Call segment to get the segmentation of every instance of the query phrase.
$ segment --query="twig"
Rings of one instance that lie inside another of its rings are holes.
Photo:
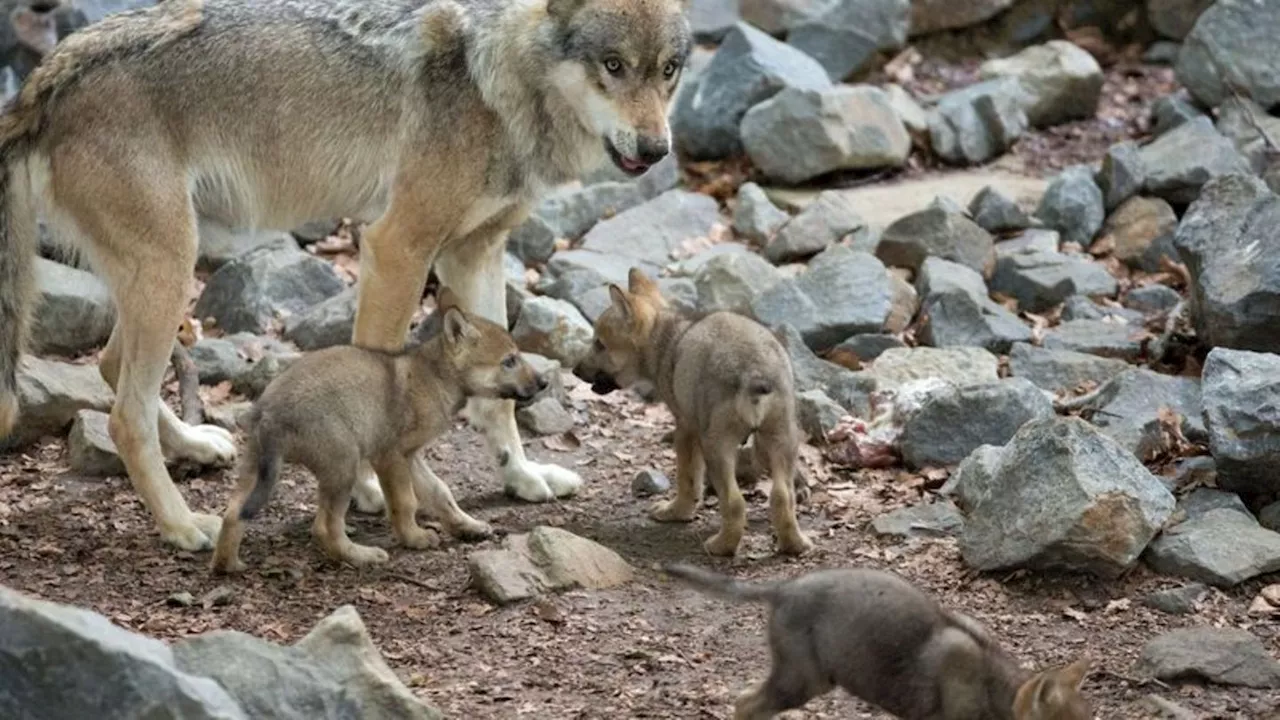
[[[182,413],[182,420],[189,425],[201,424],[204,420],[204,410],[203,403],[199,395],[199,381],[198,370],[182,343],[175,340],[170,360],[177,376]]]
[[[1187,308],[1186,300],[1180,300],[1170,311],[1166,317],[1164,327],[1159,337],[1150,344],[1152,362],[1162,362],[1168,351],[1170,343],[1178,322]]]
[[[391,578],[416,586],[420,588],[432,591],[438,591],[439,587],[427,583],[416,579],[410,576],[392,572],[390,572],[386,575]]]
[[[1071,411],[1083,409],[1087,407],[1100,396],[1102,389],[1107,385],[1103,384],[1088,392],[1077,397],[1054,401],[1055,409],[1059,411]]]

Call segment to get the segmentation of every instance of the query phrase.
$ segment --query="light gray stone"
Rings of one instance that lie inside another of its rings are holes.
[[[875,253],[886,265],[907,268],[918,271],[927,257],[936,257],[961,264],[989,278],[995,264],[994,242],[992,236],[963,214],[946,210],[942,205],[935,203],[927,208],[900,218],[884,229]]]
[[[1102,165],[1094,180],[1103,195],[1105,209],[1110,212],[1138,193],[1145,186],[1146,172],[1139,147],[1132,139],[1111,145],[1102,161]]]
[[[990,233],[1006,233],[1012,231],[1025,230],[1031,226],[1031,218],[1019,207],[1015,201],[993,186],[985,186],[973,197],[967,210],[975,223]]]
[[[1253,517],[1236,509],[1219,507],[1207,510],[1167,529],[1151,543],[1146,555],[1146,562],[1155,571],[1227,588],[1263,574],[1280,570],[1280,534],[1261,527]]]
[[[1169,311],[1182,301],[1182,296],[1175,290],[1159,283],[1134,288],[1127,293],[1123,301],[1125,307],[1150,315]]]
[[[1143,147],[1140,153],[1146,170],[1145,193],[1162,198],[1174,204],[1189,204],[1198,197],[1202,186],[1211,179],[1224,175],[1252,173],[1252,169],[1230,140],[1218,133],[1208,117],[1197,117],[1187,121]]]
[[[739,187],[732,218],[732,229],[741,237],[758,245],[767,245],[778,231],[791,219],[790,215],[776,207],[769,199],[761,187],[753,182],[747,182]]]
[[[1173,241],[1179,220],[1172,207],[1161,198],[1132,197],[1115,209],[1105,222],[1098,243],[1109,242],[1113,249],[1113,255],[1131,267],[1148,272],[1158,272],[1162,270],[1162,258],[1177,262],[1179,258]]]
[[[963,517],[953,503],[946,500],[899,508],[876,518],[872,523],[872,527],[877,534],[913,538],[928,538],[952,536],[958,533],[963,525]]]
[[[1217,464],[1218,482],[1221,488],[1249,493],[1280,492],[1280,478],[1275,471],[1280,459],[1280,383],[1280,355],[1236,350],[1220,347],[1212,349],[1206,358],[1203,372],[1203,403],[1210,450]]]
[[[1069,392],[1082,387],[1101,385],[1119,374],[1128,370],[1131,366],[1124,360],[1071,351],[1043,348],[1020,342],[1012,345],[1009,355],[1009,368],[1012,376],[1026,378],[1039,387],[1050,392]]]
[[[16,380],[19,409],[18,421],[9,437],[0,440],[0,450],[6,451],[23,447],[45,435],[60,435],[74,420],[78,412],[85,410],[110,411],[115,394],[104,382],[96,365],[79,365],[44,359],[30,355],[22,355],[19,361]]]
[[[1152,105],[1151,111],[1152,131],[1155,136],[1162,136],[1185,123],[1196,118],[1205,116],[1205,112],[1194,104],[1184,89],[1177,92],[1157,99]]]
[[[735,253],[716,256],[708,261],[694,278],[697,298],[697,308],[699,312],[727,311],[748,314],[755,299],[783,279],[782,273],[755,253]]]
[[[984,349],[959,347],[942,348],[914,347],[888,349],[881,354],[866,374],[875,379],[877,390],[894,390],[911,381],[933,378],[958,386],[964,386],[990,383],[998,380],[998,358]]]
[[[977,272],[960,264],[934,257],[925,260],[917,280],[918,292],[922,298],[919,334],[922,343],[936,347],[979,347],[998,353],[1008,352],[1011,344],[1031,340],[1031,331],[1016,315],[989,297],[985,283]]]
[[[1193,582],[1177,587],[1155,591],[1144,596],[1142,604],[1168,614],[1175,615],[1186,615],[1196,612],[1196,606],[1207,593],[1209,589],[1207,585],[1200,583]]]
[[[710,235],[712,228],[720,220],[718,204],[709,196],[677,189],[668,191],[651,200],[597,224],[587,233],[581,246],[583,250],[622,257],[656,265],[663,265],[670,261],[672,252],[689,240]]]
[[[1028,129],[1028,120],[1021,104],[1021,91],[1018,81],[1010,78],[997,78],[947,93],[929,113],[929,122],[931,146],[944,161],[955,164],[976,164],[992,159],[1007,150]]]
[[[907,347],[904,341],[896,335],[879,333],[865,333],[851,336],[834,347],[832,352],[838,354],[854,354],[861,362],[872,362],[886,350],[893,348],[903,348]]]
[[[1257,637],[1247,631],[1236,628],[1220,628],[1201,626],[1173,630],[1155,637],[1144,646],[1135,665],[1136,674],[1170,682],[1192,679],[1209,681],[1217,684],[1261,688],[1280,688],[1280,665],[1263,646]]]
[[[473,584],[494,603],[504,605],[551,592],[579,588],[594,590],[606,589],[630,582],[634,574],[632,568],[616,553],[608,548],[559,528],[539,525],[527,534],[509,535],[502,549],[476,551],[467,558]]]
[[[867,373],[851,371],[841,366],[818,357],[805,344],[798,331],[785,323],[774,331],[787,352],[791,362],[797,394],[815,390],[820,391],[844,409],[855,415],[865,415],[870,409],[870,394],[876,387],[875,381]]]
[[[1077,165],[1065,169],[1049,183],[1036,212],[1037,217],[1047,226],[1058,231],[1065,242],[1074,242],[1086,248],[1102,226],[1105,218],[1105,211],[1103,194],[1094,181],[1092,172],[1088,166]]]
[[[310,308],[304,313],[292,316],[286,320],[284,338],[296,344],[302,351],[313,351],[332,346],[350,344],[353,334],[357,301],[357,289],[352,287]]]
[[[1200,379],[1167,375],[1140,368],[1133,368],[1120,373],[1100,386],[1092,401],[1084,407],[1085,417],[1141,460],[1151,459],[1168,450],[1160,414],[1165,408],[1178,418],[1182,434],[1191,442],[1205,442],[1208,438],[1202,414]]]
[[[125,474],[126,469],[109,434],[108,427],[109,417],[107,413],[94,410],[81,410],[76,415],[67,438],[68,463],[73,471],[90,476],[119,476]]]
[[[203,220],[198,223],[198,245],[197,268],[206,271],[215,271],[224,265],[253,250],[264,247],[269,247],[279,250],[299,250],[299,243],[289,232],[269,231],[231,230],[215,222]]]
[[[631,487],[633,495],[637,497],[646,497],[663,494],[670,490],[671,484],[669,478],[659,470],[652,468],[647,468],[640,471],[633,477]]]
[[[892,307],[892,290],[884,265],[874,256],[836,245],[822,252],[811,261],[808,270],[795,279],[784,279],[759,295],[751,306],[752,315],[769,328],[785,323],[793,325],[811,348],[825,349],[854,334],[881,331]]]
[[[1054,350],[1067,350],[1134,362],[1142,355],[1142,341],[1147,331],[1122,323],[1082,319],[1064,322],[1047,332],[1042,342],[1044,348]]]
[[[796,394],[798,424],[811,442],[822,444],[827,436],[848,412],[820,389],[811,389]]]
[[[1015,298],[1021,310],[1037,313],[1043,312],[1063,302],[1072,295],[1110,296],[1115,294],[1118,288],[1117,281],[1103,266],[1084,256],[1076,256],[1053,252],[1024,252],[1008,254],[999,258],[990,285],[992,290]]]
[[[865,229],[866,224],[857,211],[851,195],[840,191],[829,190],[819,193],[816,198],[780,229],[765,249],[765,257],[773,263],[778,264],[804,259],[822,251],[841,240],[846,235]]]
[[[567,432],[574,427],[574,418],[555,397],[545,396],[524,407],[519,407],[516,411],[516,420],[520,427],[530,433],[537,436],[558,435]]]
[[[1104,79],[1102,70],[1097,61],[1086,51],[1066,40],[1051,40],[1046,43],[1029,47],[1009,57],[988,60],[980,67],[980,78],[985,79],[1008,77],[1018,80],[1022,89],[1022,107],[1031,125],[1038,127],[1045,127],[1079,119],[1092,119],[1099,104]]]
[[[104,283],[91,273],[36,256],[34,260],[34,273],[38,298],[32,309],[30,343],[34,351],[57,354],[76,355],[103,345],[110,335],[116,319],[116,312],[110,292]]]
[[[1002,445],[1008,442],[1023,425],[1032,420],[1054,416],[1054,410],[1051,402],[1044,392],[1025,379],[1010,378],[990,383],[959,387],[947,385],[928,394],[917,409],[904,420],[901,450],[904,461],[911,468],[952,465],[960,462],[981,445]]]
[[[579,310],[569,302],[547,297],[535,297],[525,304],[511,333],[521,350],[542,355],[560,362],[567,367],[574,367],[589,353],[594,336],[593,328]]]

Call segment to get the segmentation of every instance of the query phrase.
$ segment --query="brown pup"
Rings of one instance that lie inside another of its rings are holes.
[[[400,544],[421,550],[439,545],[438,533],[416,524],[417,497],[425,501],[430,512],[457,536],[482,536],[491,532],[486,524],[467,516],[457,505],[447,487],[421,463],[419,450],[450,429],[453,418],[471,397],[501,398],[527,402],[546,386],[546,381],[524,360],[510,335],[497,324],[461,310],[453,293],[445,288],[438,297],[442,331],[417,347],[395,354],[352,346],[338,346],[305,355],[270,383],[246,420],[248,444],[241,463],[238,486],[225,513],[212,564],[215,572],[239,572],[245,567],[238,554],[246,522],[265,506],[284,460],[304,465],[317,477],[319,502],[312,532],[330,557],[359,566],[387,561],[385,550],[354,544],[344,532],[344,518],[362,461],[374,467],[386,498],[393,532]]]
[[[574,371],[600,395],[639,383],[649,383],[676,418],[677,489],[675,499],[656,505],[650,515],[660,522],[690,522],[703,498],[704,476],[709,477],[718,498],[722,520],[720,531],[703,544],[712,556],[735,555],[746,527],[746,504],[736,480],[737,448],[752,435],[758,455],[764,458],[771,480],[770,517],[782,553],[798,555],[812,548],[812,543],[800,530],[796,519],[794,477],[800,436],[797,424],[793,371],[785,350],[769,330],[751,319],[728,312],[715,312],[695,321],[684,317],[668,307],[654,282],[634,267],[629,274],[629,292],[611,284],[612,305],[596,320],[594,350]]]
[[[815,571],[790,580],[750,584],[685,564],[666,563],[662,570],[704,592],[734,601],[765,602],[770,608],[768,634],[773,666],[767,680],[738,698],[734,720],[766,720],[785,710],[794,709],[837,687],[904,720],[1090,720],[1093,711],[1079,689],[1088,671],[1088,659],[1036,674],[1021,669],[976,620],[941,607],[935,600],[897,574],[869,569],[838,569]]]

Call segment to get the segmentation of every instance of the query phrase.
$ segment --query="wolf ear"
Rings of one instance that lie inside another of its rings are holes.
[[[570,18],[585,4],[585,0],[547,0],[547,11],[549,16],[560,21],[566,21]]]
[[[624,319],[629,322],[634,318],[634,312],[631,300],[623,290],[617,284],[609,284],[609,290],[613,305],[621,314]]]
[[[479,333],[475,327],[460,309],[455,306],[449,306],[444,309],[442,318],[443,332],[446,343],[452,346],[475,337]]]
[[[651,297],[660,297],[660,291],[655,283],[642,271],[638,268],[633,267],[629,271],[628,275],[629,291],[634,295],[641,295]]]

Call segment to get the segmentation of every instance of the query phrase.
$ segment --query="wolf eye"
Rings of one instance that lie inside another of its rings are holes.
[[[680,64],[674,60],[671,60],[664,66],[663,71],[665,78],[669,79],[673,77],[680,67]]]
[[[609,58],[604,61],[604,69],[612,75],[621,75],[623,68],[622,62],[616,58]]]
[[[510,370],[515,368],[518,363],[518,358],[514,355],[509,355],[502,360],[501,364],[504,369]]]

